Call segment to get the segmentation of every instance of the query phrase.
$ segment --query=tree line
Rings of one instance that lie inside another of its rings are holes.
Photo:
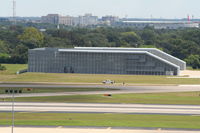
[[[61,29],[51,28],[41,33],[37,28],[32,27],[16,26],[9,26],[5,27],[0,25],[0,63],[18,63],[22,64],[27,63],[28,59],[28,49],[43,47],[56,47],[61,48],[82,47],[133,47],[158,48],[176,57],[186,61],[190,65],[194,68],[200,68],[200,29],[195,28],[170,30],[172,29],[162,29],[158,30],[151,27],[147,27],[143,29],[137,29],[129,27],[106,27],[84,28],[79,28]]]

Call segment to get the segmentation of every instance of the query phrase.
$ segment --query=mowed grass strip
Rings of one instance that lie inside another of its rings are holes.
[[[4,71],[0,71],[0,81],[7,81],[17,78],[16,72],[20,70],[27,69],[28,65],[27,67],[27,64],[1,64],[6,67],[6,70]]]
[[[191,78],[186,79],[184,78],[168,78],[165,76],[158,76],[138,75],[119,75],[99,74],[66,74],[48,73],[27,73],[19,75],[18,76],[8,80],[4,80],[6,81],[21,82],[53,82],[72,83],[97,83],[101,84],[102,82],[103,81],[108,79],[112,80],[121,85],[122,85],[123,82],[127,84],[199,84],[200,82],[200,78],[193,79]]]
[[[167,76],[158,76],[138,75],[120,75],[100,74],[78,74],[50,73],[26,73],[18,75],[16,75],[16,72],[20,70],[28,68],[27,64],[3,64],[8,69],[5,71],[0,71],[0,81],[9,82],[37,82],[66,83],[96,83],[101,84],[102,82],[103,81],[108,79],[113,80],[118,84],[122,85],[123,82],[127,84],[176,84],[200,84],[200,78],[173,78],[167,78]]]
[[[66,113],[62,113],[58,114],[54,113],[15,113],[15,125],[28,126],[98,126],[119,127],[145,127],[166,128],[185,128],[196,129],[200,129],[200,116],[187,116],[165,115],[148,115],[126,114],[92,114]],[[11,123],[11,113],[0,113],[0,125],[10,125]]]
[[[82,95],[62,96],[42,97],[37,97],[19,98],[14,99],[19,102],[55,102],[74,103],[127,103],[146,104],[181,104],[200,105],[200,92],[180,92],[178,93],[164,93],[136,94],[115,94],[111,96],[113,97],[108,97],[101,95]],[[9,99],[0,99],[1,101],[5,100],[6,101],[12,101]]]

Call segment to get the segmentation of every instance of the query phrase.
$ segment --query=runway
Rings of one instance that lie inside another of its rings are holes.
[[[76,92],[67,92],[49,93],[32,93],[16,94],[15,97],[35,97],[52,96],[56,96],[75,95],[83,95],[102,94],[117,94],[136,93],[150,93],[169,92],[185,92],[196,91],[200,91],[200,85],[186,85],[168,86],[129,86],[111,85],[64,85],[46,84],[0,84],[0,88],[109,88],[118,89],[120,90],[104,91],[88,91],[80,92],[82,91]],[[0,98],[7,98],[12,96],[8,94],[0,94]]]
[[[169,130],[159,128],[155,129],[124,129],[120,129],[108,127],[98,128],[89,128],[85,127],[79,128],[56,127],[15,127],[14,130],[15,133],[50,133],[85,133],[199,133],[200,131],[198,130],[171,130],[173,129]],[[9,127],[0,127],[0,132],[3,133],[9,133],[11,130],[11,128]]]
[[[157,105],[137,104],[103,104],[83,103],[28,103],[23,102],[19,103],[15,103],[15,111],[18,112],[31,112],[38,113],[36,112],[43,113],[41,112],[48,113],[118,113],[137,114],[152,114],[173,115],[200,115],[200,106],[196,105]],[[11,110],[11,103],[9,102],[1,102],[0,105],[0,112],[10,112]]]

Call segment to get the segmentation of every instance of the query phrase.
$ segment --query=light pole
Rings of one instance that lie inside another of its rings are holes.
[[[11,133],[14,133],[14,123],[15,125],[14,121],[15,115],[14,116],[15,112],[14,107],[15,103],[14,105],[15,99],[14,101],[15,97],[15,94],[18,93],[22,93],[22,90],[16,89],[8,89],[10,90],[5,90],[5,93],[12,94],[12,120]]]

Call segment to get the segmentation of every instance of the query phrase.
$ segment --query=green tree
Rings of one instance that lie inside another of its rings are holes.
[[[190,55],[189,57],[184,60],[188,63],[188,64],[192,66],[193,69],[197,69],[200,68],[200,55]]]
[[[1,65],[0,63],[0,71],[2,71],[6,70],[6,67]]]
[[[0,62],[3,63],[10,63],[10,55],[5,53],[0,53]]]
[[[53,37],[48,35],[46,35],[44,41],[44,47],[52,47],[61,48],[72,47],[71,44],[71,42],[66,38]]]
[[[28,47],[30,48],[43,47],[44,37],[43,33],[42,33],[35,28],[33,27],[29,27],[27,28],[26,28],[22,34],[18,36],[19,40]]]
[[[85,34],[87,35],[83,36],[84,42],[84,46],[91,47],[103,47],[108,46],[108,41],[106,37],[104,37],[106,36],[100,33],[88,33],[90,34]]]
[[[21,44],[21,45],[16,46],[16,47],[13,52],[11,56],[11,59],[12,63],[16,63],[23,64],[27,63],[28,59],[28,47],[25,46]]]
[[[144,44],[147,45],[155,45],[156,39],[156,35],[154,31],[153,30],[145,29],[144,29],[142,33],[141,37],[144,41]]]
[[[185,40],[187,40],[191,41],[191,40],[200,45],[200,31],[197,27],[197,29],[187,29],[180,33],[181,37]]]
[[[0,40],[0,53],[8,53],[8,46],[4,41]]]
[[[140,35],[139,37],[135,32],[131,31],[132,32],[125,32],[121,33],[121,37],[122,43],[123,43],[130,47],[138,47],[140,45],[141,41]]]

